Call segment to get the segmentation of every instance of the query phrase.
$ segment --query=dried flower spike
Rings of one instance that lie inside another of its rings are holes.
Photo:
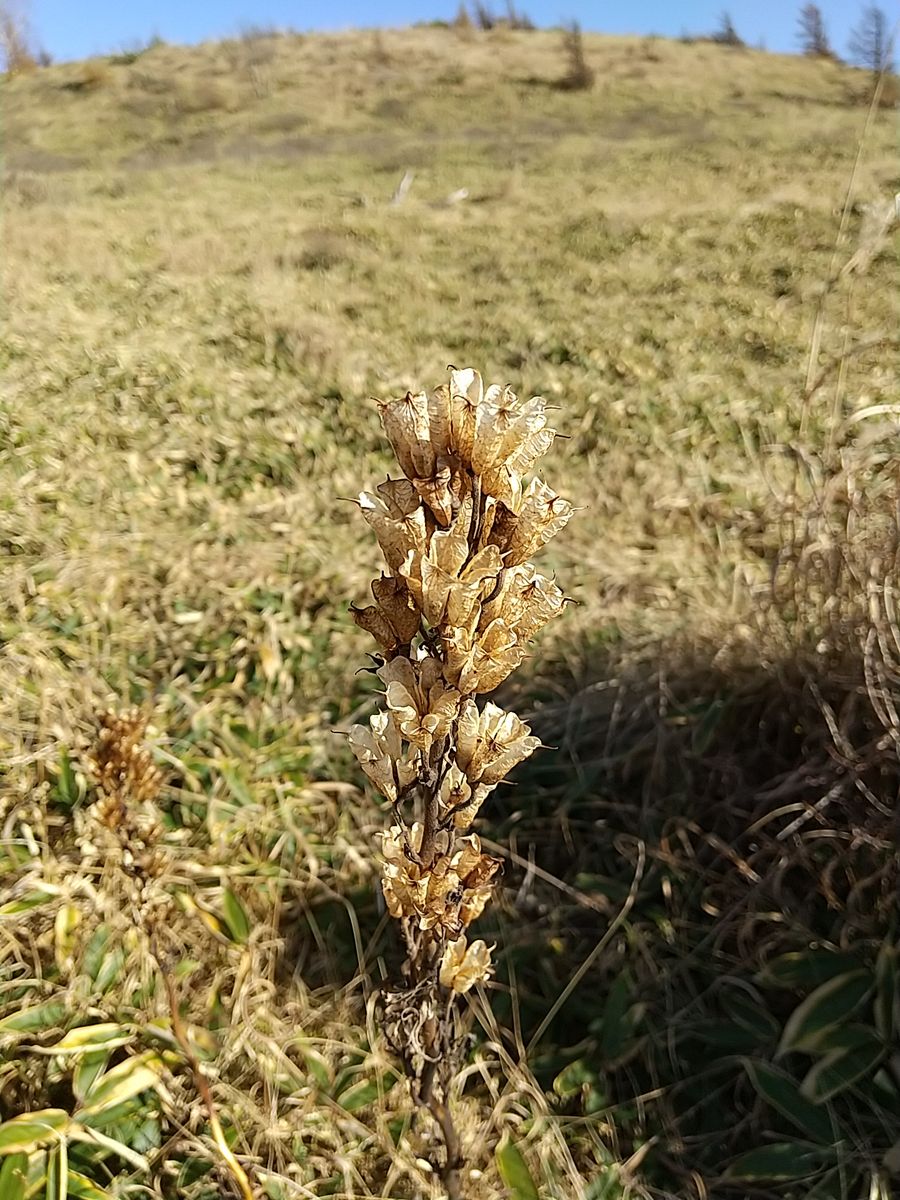
[[[403,986],[385,995],[386,1034],[403,1059],[418,1101],[431,1111],[443,1132],[447,1155],[439,1171],[451,1198],[458,1195],[459,1149],[447,1102],[460,1045],[454,999],[490,977],[492,956],[483,939],[468,943],[466,930],[487,905],[500,868],[469,829],[487,795],[540,744],[523,721],[489,701],[479,707],[476,696],[495,690],[524,659],[531,638],[565,606],[563,592],[526,560],[567,524],[573,507],[538,478],[522,478],[554,442],[543,398],[521,401],[508,387],[484,386],[477,371],[451,369],[449,383],[432,392],[377,402],[382,422],[404,477],[386,480],[371,493],[359,493],[359,508],[378,539],[389,572],[371,585],[375,605],[351,610],[357,624],[375,637],[382,663],[377,672],[385,686],[384,709],[350,731],[350,745],[370,781],[392,805],[394,822],[382,836],[382,886],[389,913],[401,923],[407,950]]]

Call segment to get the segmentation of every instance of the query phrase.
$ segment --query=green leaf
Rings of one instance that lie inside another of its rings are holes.
[[[56,897],[56,893],[40,890],[33,890],[18,898],[0,905],[0,916],[14,915],[26,912],[38,907]]]
[[[111,932],[108,926],[104,924],[98,927],[88,942],[83,955],[82,968],[92,981],[96,980],[104,959],[107,945]]]
[[[241,944],[245,944],[249,938],[251,926],[246,912],[239,899],[231,889],[225,888],[223,892],[223,908],[224,918],[233,940]]]
[[[61,1000],[48,1000],[20,1011],[0,1021],[0,1034],[7,1032],[25,1032],[32,1033],[56,1027],[62,1024],[67,1013],[67,1005]]]
[[[724,1177],[729,1180],[756,1181],[770,1181],[802,1179],[816,1173],[830,1157],[830,1151],[796,1142],[781,1142],[758,1148],[742,1155],[728,1167]]]
[[[299,1047],[308,1071],[320,1088],[324,1091],[330,1091],[332,1080],[331,1071],[327,1059],[315,1048],[301,1041]]]
[[[499,1173],[510,1193],[509,1200],[540,1200],[538,1189],[518,1148],[507,1136],[496,1149],[495,1158]]]
[[[51,1047],[47,1048],[47,1052],[55,1055],[80,1054],[101,1048],[109,1049],[123,1045],[132,1040],[134,1035],[126,1026],[111,1022],[105,1022],[71,1028],[60,1041]]]
[[[68,808],[74,808],[80,797],[77,779],[67,749],[63,749],[60,754],[58,775],[55,788],[56,799],[64,806]]]
[[[735,988],[722,992],[721,1001],[723,1009],[736,1024],[754,1035],[757,1043],[775,1042],[779,1031],[779,1022],[768,1011],[758,993],[751,994]]]
[[[229,791],[240,807],[245,807],[254,805],[253,797],[245,781],[230,767],[223,767],[221,771],[222,777],[225,781]]]
[[[897,947],[885,941],[880,948],[875,968],[876,986],[874,1001],[875,1020],[879,1033],[886,1042],[890,1042],[900,1027],[898,1020],[898,990],[897,986],[898,966]]]
[[[553,1090],[562,1098],[567,1099],[580,1094],[585,1086],[591,1086],[597,1082],[597,1075],[595,1070],[582,1059],[578,1059],[566,1066],[555,1078],[553,1082]]]
[[[868,996],[873,982],[871,974],[863,969],[838,976],[821,985],[796,1008],[786,1022],[778,1050],[779,1056],[796,1050],[811,1051],[833,1029],[846,1021]]]
[[[868,1042],[848,1048],[839,1048],[826,1055],[810,1069],[801,1086],[801,1093],[816,1104],[821,1104],[850,1087],[860,1079],[870,1078],[885,1053],[885,1044],[872,1032]]]
[[[610,987],[604,1007],[600,1040],[600,1049],[604,1062],[609,1063],[619,1058],[623,1051],[631,1030],[625,1019],[631,996],[631,980],[627,970],[621,972]]]
[[[74,1068],[72,1079],[72,1088],[75,1096],[81,1103],[106,1068],[110,1055],[110,1050],[102,1049],[86,1053]]]
[[[343,1090],[337,1098],[337,1103],[348,1112],[354,1113],[374,1103],[391,1089],[397,1078],[391,1073],[385,1073],[372,1079],[362,1079]]]
[[[820,986],[836,976],[857,970],[862,966],[859,960],[850,954],[822,948],[816,948],[801,952],[791,952],[771,960],[759,974],[760,981],[772,985],[798,991],[806,991]]]
[[[163,1060],[153,1051],[148,1051],[138,1056],[126,1059],[101,1076],[86,1096],[87,1103],[75,1114],[81,1124],[100,1125],[104,1123],[101,1118],[109,1115],[109,1111],[147,1090],[157,1090],[161,1084],[160,1072]]]
[[[609,1166],[604,1169],[602,1174],[596,1177],[588,1186],[583,1196],[583,1200],[621,1200],[627,1193],[623,1186],[622,1179],[618,1169],[614,1166]]]
[[[836,1051],[847,1052],[870,1046],[873,1040],[881,1042],[872,1026],[856,1022],[852,1022],[841,1026],[832,1028],[824,1039],[817,1044],[815,1054],[820,1055],[832,1054]]]
[[[79,1173],[69,1170],[68,1196],[77,1200],[111,1200],[111,1193],[101,1188],[87,1177]]]
[[[98,1129],[81,1125],[73,1121],[68,1132],[69,1140],[101,1147],[118,1155],[135,1167],[138,1171],[147,1172],[150,1168],[149,1160],[143,1155],[137,1152],[131,1147],[102,1132]]]
[[[122,947],[117,946],[104,956],[98,970],[95,981],[97,991],[102,994],[109,990],[118,979],[126,960],[126,953]]]
[[[0,1200],[24,1200],[26,1193],[26,1188],[28,1165],[28,1154],[22,1150],[7,1154],[4,1158],[0,1170]]]
[[[695,755],[704,756],[713,742],[717,730],[727,707],[723,700],[714,700],[707,708],[698,723],[694,725],[692,733],[692,750]]]
[[[759,1036],[729,1020],[721,1019],[712,1019],[695,1028],[688,1028],[677,1034],[679,1047],[690,1044],[693,1051],[699,1046],[701,1061],[708,1061],[710,1048],[727,1053],[749,1053],[759,1049]]]
[[[47,1164],[45,1200],[67,1200],[68,1188],[68,1157],[65,1139],[60,1139],[49,1153]]]
[[[21,1152],[28,1153],[42,1145],[57,1140],[67,1129],[70,1119],[68,1113],[61,1109],[45,1109],[20,1115],[0,1124],[0,1155],[13,1154]]]
[[[803,1096],[797,1083],[786,1073],[762,1061],[746,1059],[744,1065],[754,1089],[770,1106],[818,1142],[829,1144],[834,1140],[831,1121],[826,1111],[818,1107]]]

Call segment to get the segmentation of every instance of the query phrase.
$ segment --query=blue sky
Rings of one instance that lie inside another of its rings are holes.
[[[332,0],[327,4],[294,0],[124,0],[30,0],[27,6],[35,39],[57,59],[80,58],[125,48],[158,35],[171,42],[194,42],[231,35],[249,24],[287,26],[303,31],[315,29],[337,30],[357,26],[399,26],[422,20],[453,17],[459,0],[380,0],[379,4],[357,0]],[[614,33],[655,33],[673,37],[684,31],[703,33],[715,28],[722,10],[727,7],[740,34],[751,44],[763,40],[770,50],[790,52],[796,50],[796,20],[801,0],[633,0],[626,4],[584,0],[518,0],[517,7],[540,25],[553,25],[576,18],[585,29]],[[857,19],[863,0],[819,0],[831,41],[838,53],[845,52],[848,32]],[[490,7],[500,12],[506,0],[495,0]]]

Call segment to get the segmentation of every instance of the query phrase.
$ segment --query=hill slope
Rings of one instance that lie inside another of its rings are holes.
[[[272,1195],[417,1196],[429,1186],[407,1106],[367,1017],[366,1001],[397,952],[373,902],[378,811],[333,732],[371,704],[371,682],[355,674],[370,646],[346,615],[376,569],[375,547],[347,498],[378,480],[390,464],[369,397],[439,383],[449,361],[558,404],[554,478],[583,511],[558,542],[551,565],[580,605],[553,629],[517,689],[557,754],[498,802],[485,830],[513,852],[507,901],[494,926],[501,966],[492,1022],[484,1010],[462,1112],[474,1198],[506,1195],[492,1155],[502,1131],[511,1132],[548,1196],[604,1196],[718,1180],[730,1161],[792,1120],[745,1073],[738,1056],[765,1058],[805,983],[778,991],[755,972],[770,955],[852,946],[868,972],[886,938],[887,836],[848,808],[834,827],[866,828],[839,868],[825,850],[761,831],[792,783],[784,825],[831,793],[832,770],[863,771],[863,757],[825,747],[834,711],[873,756],[889,744],[843,657],[848,637],[826,601],[839,538],[821,516],[837,495],[888,497],[895,462],[898,299],[889,213],[898,182],[892,115],[859,102],[865,79],[838,64],[648,39],[585,38],[595,89],[566,91],[559,34],[427,28],[340,36],[265,37],[60,66],[2,82],[5,172],[4,404],[0,413],[0,727],[11,896],[39,898],[3,916],[27,983],[11,1004],[65,997],[77,1019],[126,1022],[136,1054],[168,1011],[134,942],[96,1000],[96,930],[131,918],[113,883],[84,862],[73,831],[90,797],[83,749],[102,705],[151,705],[172,859],[162,880],[181,900],[168,952],[231,1139]],[[170,1096],[138,1131],[119,1113],[112,1132],[153,1159],[156,1195],[218,1196],[204,1114],[170,1037],[164,1065]],[[5,1045],[4,1115],[68,1101],[66,1065]],[[816,1158],[820,1175],[881,1162],[891,1122],[859,1116],[848,1101],[845,1162]],[[861,577],[890,556],[872,542],[853,570],[848,612],[859,622]],[[847,801],[891,783],[893,765],[865,758],[866,776]],[[877,874],[886,889],[858,917],[856,883]],[[634,908],[598,957],[593,950],[630,892]],[[789,599],[770,587],[781,562],[797,567]],[[709,1022],[725,1041],[711,1066],[703,1032]],[[86,1150],[78,1168],[100,1182],[105,1170]],[[794,652],[816,684],[796,683]]]

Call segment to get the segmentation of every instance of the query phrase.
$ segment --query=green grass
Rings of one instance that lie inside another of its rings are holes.
[[[0,1022],[43,1003],[30,1028],[0,1032],[0,1118],[49,1107],[80,1113],[74,1059],[44,1053],[71,1027],[110,1020],[130,1031],[109,1065],[148,1053],[160,1079],[111,1115],[105,1131],[147,1158],[147,1170],[83,1141],[70,1142],[69,1166],[116,1195],[219,1196],[225,1188],[197,1095],[139,941],[111,961],[95,939],[127,937],[120,880],[85,861],[79,844],[91,795],[83,761],[96,711],[105,705],[150,704],[172,863],[164,886],[180,899],[167,946],[185,1015],[234,1150],[270,1196],[410,1197],[428,1193],[408,1101],[382,1051],[370,1001],[399,954],[375,901],[374,831],[384,823],[336,733],[371,702],[365,639],[347,615],[377,568],[377,550],[348,498],[391,466],[370,397],[438,382],[450,362],[558,404],[553,479],[583,510],[554,548],[551,565],[577,604],[508,693],[550,746],[485,815],[481,832],[512,852],[503,903],[483,924],[501,963],[489,1008],[479,1000],[460,1124],[471,1145],[473,1200],[516,1195],[501,1137],[512,1138],[544,1197],[695,1194],[771,1197],[889,1195],[896,1164],[896,1010],[888,991],[897,934],[891,820],[897,776],[894,727],[880,695],[896,682],[891,592],[869,584],[892,580],[891,495],[896,481],[897,245],[882,220],[898,187],[893,114],[866,108],[864,75],[836,64],[655,40],[586,38],[594,91],[556,89],[565,68],[558,34],[419,30],[255,39],[54,67],[0,83],[4,125],[4,396],[0,411],[0,801],[4,817]],[[859,1040],[777,1050],[793,1012],[822,984],[854,970],[872,984],[840,1020]],[[783,1089],[802,1085],[827,1051],[866,1051],[872,1068],[808,1111]],[[741,1156],[782,1142],[800,1181],[741,1178]],[[805,393],[811,343],[824,385]],[[31,1169],[59,1171],[58,1153],[40,1151]],[[390,201],[407,170],[413,181],[401,204]]]

